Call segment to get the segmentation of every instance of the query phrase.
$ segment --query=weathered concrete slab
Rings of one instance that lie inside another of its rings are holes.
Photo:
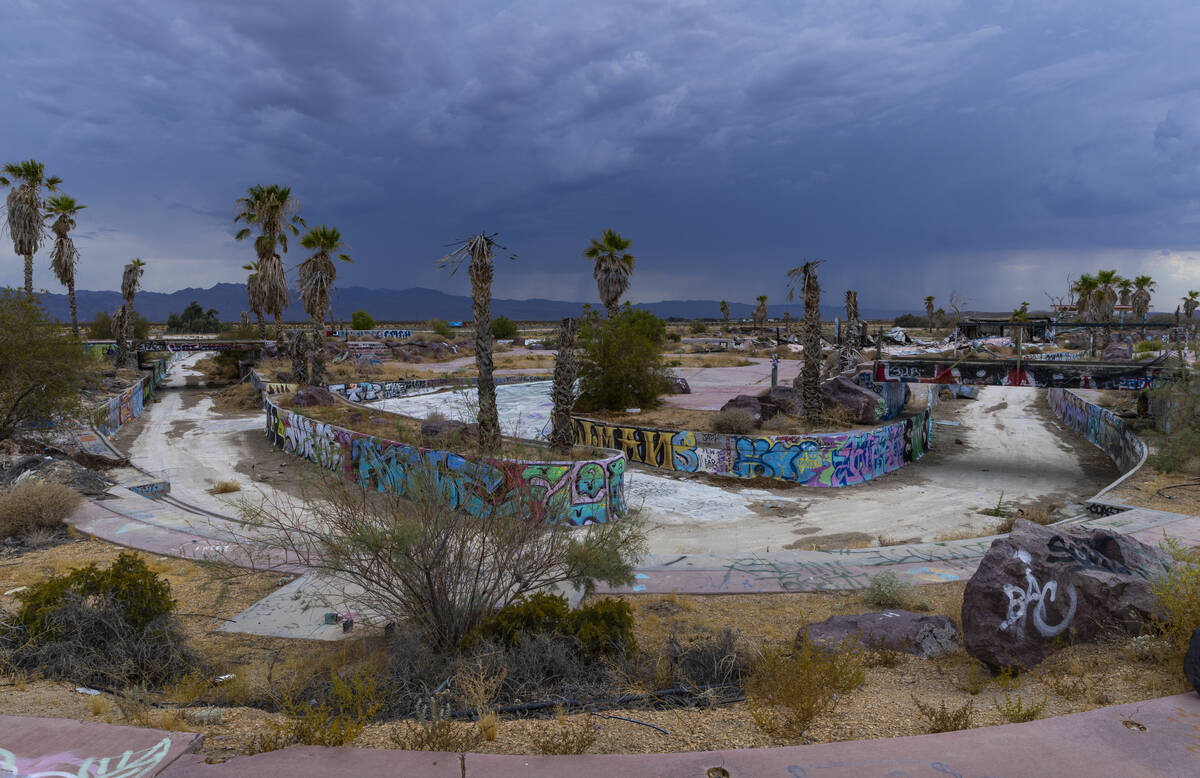
[[[325,613],[347,614],[350,609],[345,603],[339,586],[310,572],[297,578],[251,606],[220,627],[218,631],[279,637],[334,641],[359,634],[364,627],[362,614],[351,614],[356,622],[350,633],[345,633],[340,623],[324,624]]]
[[[295,778],[314,776],[333,778],[340,776],[363,778],[370,776],[388,776],[422,778],[463,778],[465,757],[458,754],[426,752],[407,752],[377,749],[327,748],[315,746],[293,746],[283,750],[236,758],[221,764],[205,764],[203,758],[193,755],[181,759],[162,775],[168,778]]]
[[[0,716],[0,776],[42,777],[147,778],[159,775],[176,760],[199,747],[204,735],[124,726],[81,722],[69,719]]]

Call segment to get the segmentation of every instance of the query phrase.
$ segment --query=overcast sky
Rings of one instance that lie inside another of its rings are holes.
[[[1200,7],[1194,0],[1114,2],[1107,0],[916,0],[773,2],[641,0],[488,2],[332,0],[5,0],[0,29],[0,161],[39,158],[88,209],[79,216],[80,288],[116,289],[121,265],[136,255],[148,261],[145,288],[162,291],[243,279],[253,246],[233,241],[233,203],[251,184],[290,184],[308,221],[339,226],[356,264],[339,268],[339,284],[466,292],[465,273],[448,280],[434,268],[444,242],[472,232],[494,230],[521,258],[496,269],[495,296],[596,300],[595,286],[579,251],[606,226],[631,237],[637,262],[630,299],[783,297],[784,271],[806,258],[820,257],[827,303],[856,287],[862,307],[921,307],[921,297],[959,291],[977,308],[1012,309],[1024,299],[1039,307],[1073,275],[1103,267],[1157,279],[1156,310],[1172,310],[1183,291],[1200,287]],[[0,284],[20,284],[22,267],[6,238],[0,257]],[[37,259],[35,285],[56,290],[44,251]]]

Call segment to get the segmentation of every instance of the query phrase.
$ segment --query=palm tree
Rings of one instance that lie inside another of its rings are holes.
[[[111,316],[111,329],[116,345],[115,363],[118,368],[124,366],[128,360],[128,344],[127,331],[128,311],[126,305],[122,304]]]
[[[1127,307],[1131,305],[1131,295],[1134,289],[1135,285],[1133,280],[1122,277],[1117,281],[1118,299],[1119,306]],[[1125,318],[1125,311],[1122,311],[1122,321],[1124,324]]]
[[[140,281],[146,263],[138,257],[125,265],[121,285],[121,295],[125,302],[125,338],[129,345],[129,350],[126,355],[128,366],[134,366],[136,359],[134,355],[136,348],[133,340],[134,328],[137,317],[134,302],[135,296],[140,287]]]
[[[288,304],[286,276],[281,256],[276,251],[277,247],[286,254],[289,231],[294,236],[299,235],[299,226],[306,226],[304,221],[298,214],[298,201],[291,196],[289,187],[272,185],[249,187],[246,196],[236,200],[235,223],[243,222],[247,225],[236,234],[236,240],[244,240],[252,234],[252,226],[257,226],[260,233],[255,242],[262,295],[262,311],[274,318],[277,349],[283,350],[283,332],[282,315]]]
[[[24,257],[24,284],[26,295],[33,296],[33,257],[39,248],[45,236],[42,214],[42,188],[54,193],[62,180],[56,177],[46,177],[43,163],[30,159],[21,162],[4,164],[0,177],[0,185],[11,187],[6,199],[7,225],[15,253]]]
[[[1096,279],[1099,285],[1095,306],[1100,320],[1105,323],[1110,323],[1118,300],[1118,286],[1122,280],[1115,270],[1102,270],[1097,272]],[[1105,327],[1106,340],[1109,328]]]
[[[55,236],[55,241],[51,256],[51,269],[61,284],[67,287],[68,293],[72,331],[75,336],[79,335],[75,287],[75,270],[79,253],[69,233],[76,225],[74,218],[77,213],[86,207],[77,203],[73,198],[64,193],[47,200],[46,205],[47,214],[45,219],[56,217],[51,228]]]
[[[1200,307],[1200,291],[1188,291],[1185,297],[1181,297],[1184,315],[1187,321],[1187,327],[1190,332],[1192,329],[1192,317],[1197,308]]]
[[[259,263],[258,261],[241,266],[246,270],[251,270],[246,283],[249,309],[256,315],[260,339],[266,341],[266,328],[263,314],[266,303],[266,292],[263,286],[262,277],[259,273]]]
[[[340,230],[323,224],[309,230],[300,240],[301,245],[315,253],[299,264],[300,297],[303,305],[310,318],[311,328],[309,381],[314,385],[322,383],[324,368],[324,314],[330,303],[330,293],[336,278],[336,267],[331,258],[336,254],[337,259],[346,262],[352,261],[348,255],[338,252],[342,247]]]
[[[845,304],[847,319],[847,333],[849,345],[854,348],[861,348],[862,344],[861,334],[861,324],[858,317],[857,292],[852,290],[847,290],[845,294]]]
[[[788,300],[792,300],[798,287],[802,290],[805,311],[803,330],[801,336],[803,351],[803,367],[801,377],[802,400],[805,420],[811,424],[819,423],[823,415],[823,402],[821,388],[821,369],[820,290],[816,270],[823,260],[805,261],[801,266],[790,269],[787,273],[789,287]]]
[[[558,348],[553,376],[552,393],[553,404],[550,443],[553,450],[563,456],[569,455],[574,437],[571,415],[574,401],[574,390],[578,368],[574,347],[577,330],[575,318],[563,318],[558,340]]]
[[[1131,304],[1136,318],[1143,323],[1142,340],[1146,339],[1145,325],[1150,305],[1151,295],[1156,289],[1156,283],[1149,275],[1139,275],[1133,281],[1134,291],[1131,297]]]
[[[929,325],[931,328],[933,326],[934,306],[935,298],[931,295],[924,297],[924,307]]]
[[[756,298],[759,304],[752,313],[752,321],[756,328],[760,330],[764,327],[767,317],[767,303],[768,297],[765,295],[761,295]]]
[[[517,256],[495,242],[498,233],[482,233],[458,240],[448,246],[452,249],[438,261],[439,268],[449,268],[451,276],[466,261],[472,286],[472,308],[475,330],[475,354],[477,370],[479,438],[481,453],[494,455],[500,451],[501,439],[493,376],[492,341],[490,325],[490,309],[491,287],[494,273],[493,260],[494,253],[498,249],[514,260]],[[604,283],[599,283],[603,297]],[[632,256],[628,265],[632,267]],[[616,312],[610,309],[610,316]]]
[[[613,230],[604,229],[600,240],[593,238],[589,247],[582,252],[583,258],[594,261],[593,276],[597,283],[600,298],[606,309],[610,318],[616,317],[619,312],[620,299],[628,289],[631,275],[634,267],[634,257],[627,252],[632,240],[624,238]]]
[[[726,300],[720,300],[720,310],[724,324],[724,328],[727,332],[729,326],[730,308]]]
[[[1071,290],[1076,297],[1076,312],[1080,322],[1093,322],[1097,320],[1096,311],[1096,299],[1098,295],[1099,285],[1097,278],[1089,274],[1082,274],[1076,282],[1072,285]]]

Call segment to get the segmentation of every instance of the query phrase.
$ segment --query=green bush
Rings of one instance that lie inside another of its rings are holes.
[[[171,334],[186,333],[216,333],[220,331],[221,325],[218,316],[218,312],[214,309],[205,310],[197,302],[193,299],[181,314],[170,314],[166,323],[166,332]]]
[[[871,577],[869,586],[864,595],[867,604],[873,607],[889,609],[926,610],[929,606],[919,595],[915,586],[900,580],[894,572],[887,571]]]
[[[1150,406],[1156,417],[1156,426],[1166,436],[1154,441],[1157,450],[1149,459],[1150,465],[1160,472],[1177,472],[1183,470],[1191,470],[1200,455],[1200,377],[1193,377],[1187,381],[1175,381],[1156,387],[1148,392]]]
[[[490,328],[492,337],[497,340],[507,340],[516,338],[518,334],[519,330],[516,324],[505,316],[499,316],[491,321]]]
[[[575,406],[579,411],[622,410],[630,407],[651,408],[657,406],[659,397],[670,389],[668,372],[662,362],[662,351],[666,333],[665,323],[649,312],[626,305],[616,317],[602,319],[595,313],[585,318],[578,337],[580,395]]]
[[[668,341],[676,343],[681,342],[681,335],[676,332],[669,332],[666,337]]]
[[[112,330],[111,313],[102,311],[96,313],[91,323],[87,325],[87,338],[93,340],[109,340],[115,338]],[[151,322],[139,313],[135,321],[133,335],[135,339],[143,340],[148,338],[151,326]]]
[[[364,310],[359,309],[351,314],[351,328],[357,330],[369,330],[375,328],[375,321],[371,315]]]
[[[692,334],[704,334],[708,332],[708,326],[703,322],[695,319],[689,326],[689,332]]]
[[[481,624],[467,640],[468,644],[489,640],[508,646],[516,646],[522,639],[542,634],[561,635],[575,638],[588,654],[599,655],[636,649],[631,608],[624,601],[608,598],[570,612],[565,596],[539,592],[519,599],[500,609]]]
[[[1163,342],[1158,340],[1144,340],[1137,343],[1135,350],[1137,352],[1162,351],[1165,347]]]
[[[895,318],[893,322],[894,326],[905,328],[928,328],[932,325],[927,317],[910,314],[904,314]]]
[[[453,339],[455,334],[453,329],[445,321],[438,319],[434,319],[429,322],[430,329],[436,334],[448,339]]]

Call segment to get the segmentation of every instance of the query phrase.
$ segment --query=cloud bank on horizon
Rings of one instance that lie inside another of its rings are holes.
[[[9,0],[0,34],[0,100],[5,118],[0,162],[36,157],[88,208],[79,218],[80,288],[115,289],[122,264],[135,255],[147,260],[146,288],[163,291],[242,279],[253,247],[233,241],[233,201],[254,183],[290,184],[309,222],[338,225],[357,263],[339,269],[339,283],[384,288],[427,286],[461,294],[467,279],[437,274],[434,261],[452,238],[493,229],[521,258],[497,269],[496,296],[595,300],[595,287],[579,251],[606,226],[631,237],[638,262],[629,296],[634,300],[782,297],[784,271],[807,257],[823,256],[822,283],[829,297],[856,287],[862,306],[918,308],[926,293],[943,301],[954,288],[978,308],[1008,309],[1061,292],[1067,277],[1106,267],[1159,280],[1156,310],[1173,310],[1179,295],[1200,285],[1200,93],[1193,46],[1200,33],[1200,6],[1188,0],[1083,0],[739,2],[735,0],[612,0],[606,3],[269,0],[127,0],[121,3]],[[10,245],[0,245],[0,284],[20,284],[21,266]],[[37,261],[35,285],[58,291],[42,254]]]

